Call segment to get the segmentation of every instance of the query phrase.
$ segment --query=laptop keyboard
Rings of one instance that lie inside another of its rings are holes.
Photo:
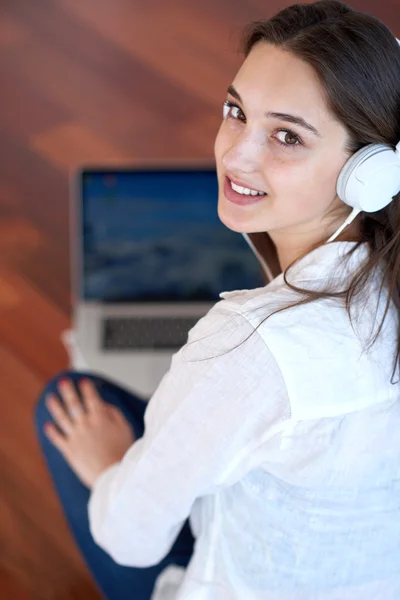
[[[103,348],[110,350],[169,348],[180,348],[187,342],[189,330],[198,322],[199,317],[110,317],[103,320]]]

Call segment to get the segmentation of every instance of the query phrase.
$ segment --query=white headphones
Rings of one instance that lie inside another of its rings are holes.
[[[382,144],[370,144],[362,148],[349,158],[343,167],[338,177],[336,189],[338,197],[354,209],[337,231],[328,239],[326,243],[333,241],[347,225],[351,223],[361,211],[369,213],[375,212],[387,206],[400,191],[400,140],[395,151],[388,145]],[[396,39],[400,46],[400,40]]]

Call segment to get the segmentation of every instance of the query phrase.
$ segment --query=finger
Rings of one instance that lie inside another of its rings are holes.
[[[123,423],[128,425],[129,426],[135,441],[137,438],[136,431],[132,423],[128,420],[123,412],[120,408],[115,405],[108,404],[107,407],[109,409],[112,416],[118,424],[119,423]]]
[[[75,422],[81,418],[85,413],[85,409],[81,400],[72,381],[67,379],[61,379],[58,384],[59,391],[64,401],[66,409],[71,421]]]
[[[114,410],[113,409],[113,405],[112,405],[109,403],[105,402],[103,408],[108,417],[114,421],[116,420],[116,414]]]
[[[82,394],[83,402],[88,413],[89,414],[98,413],[103,407],[104,403],[97,391],[93,382],[89,379],[82,379],[79,384],[80,389]]]
[[[46,398],[46,405],[55,422],[66,435],[68,435],[71,433],[73,425],[71,419],[65,410],[63,406],[57,397],[51,394]]]
[[[44,433],[57,449],[64,455],[66,451],[66,439],[56,428],[52,423],[48,422],[44,425]]]
[[[107,409],[113,418],[118,421],[125,420],[125,418],[121,410],[116,406],[111,404],[107,404]]]

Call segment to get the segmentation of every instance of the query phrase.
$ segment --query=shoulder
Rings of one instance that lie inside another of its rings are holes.
[[[390,367],[392,363],[395,339],[389,339],[390,331],[378,338],[370,351],[366,352],[368,336],[371,332],[371,313],[376,307],[375,297],[362,304],[360,313],[357,306],[352,311],[353,320],[350,319],[343,298],[322,298],[302,305],[290,306],[302,299],[298,294],[274,279],[273,284],[254,290],[240,290],[224,295],[227,307],[241,315],[264,341],[282,373],[289,399],[293,418],[298,420],[334,417],[360,410],[391,398],[395,392],[395,386],[390,385]],[[300,287],[319,289],[321,282],[303,281]],[[390,322],[384,329],[390,330]]]
[[[257,353],[266,355],[270,354],[265,340],[255,331],[255,327],[248,318],[244,315],[240,305],[234,302],[223,299],[215,303],[205,316],[201,318],[189,332],[187,343],[184,347],[184,355],[191,358],[195,355],[201,358],[209,352],[222,352],[231,351],[236,344],[238,347],[234,354],[236,360],[237,355],[242,355],[241,360],[248,361]]]

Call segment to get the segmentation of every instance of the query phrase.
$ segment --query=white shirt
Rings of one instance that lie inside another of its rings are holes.
[[[152,600],[400,600],[400,384],[390,384],[396,347],[397,315],[393,302],[376,343],[363,354],[363,348],[380,321],[387,297],[383,292],[377,314],[378,276],[354,314],[352,327],[342,300],[323,299],[270,316],[253,334],[254,329],[269,313],[300,298],[285,285],[282,273],[263,288],[226,292],[189,333],[188,343],[173,355],[171,365],[148,404],[145,414],[145,434],[130,447],[121,461],[105,470],[96,481],[88,505],[90,529],[94,539],[119,565],[141,567],[156,565],[167,555],[188,516],[196,539],[193,556],[187,568],[171,567],[159,575]],[[289,282],[310,289],[323,288],[332,274],[334,285],[339,285],[367,256],[367,245],[361,245],[346,267],[343,256],[356,242],[331,242],[309,253],[289,274]]]

